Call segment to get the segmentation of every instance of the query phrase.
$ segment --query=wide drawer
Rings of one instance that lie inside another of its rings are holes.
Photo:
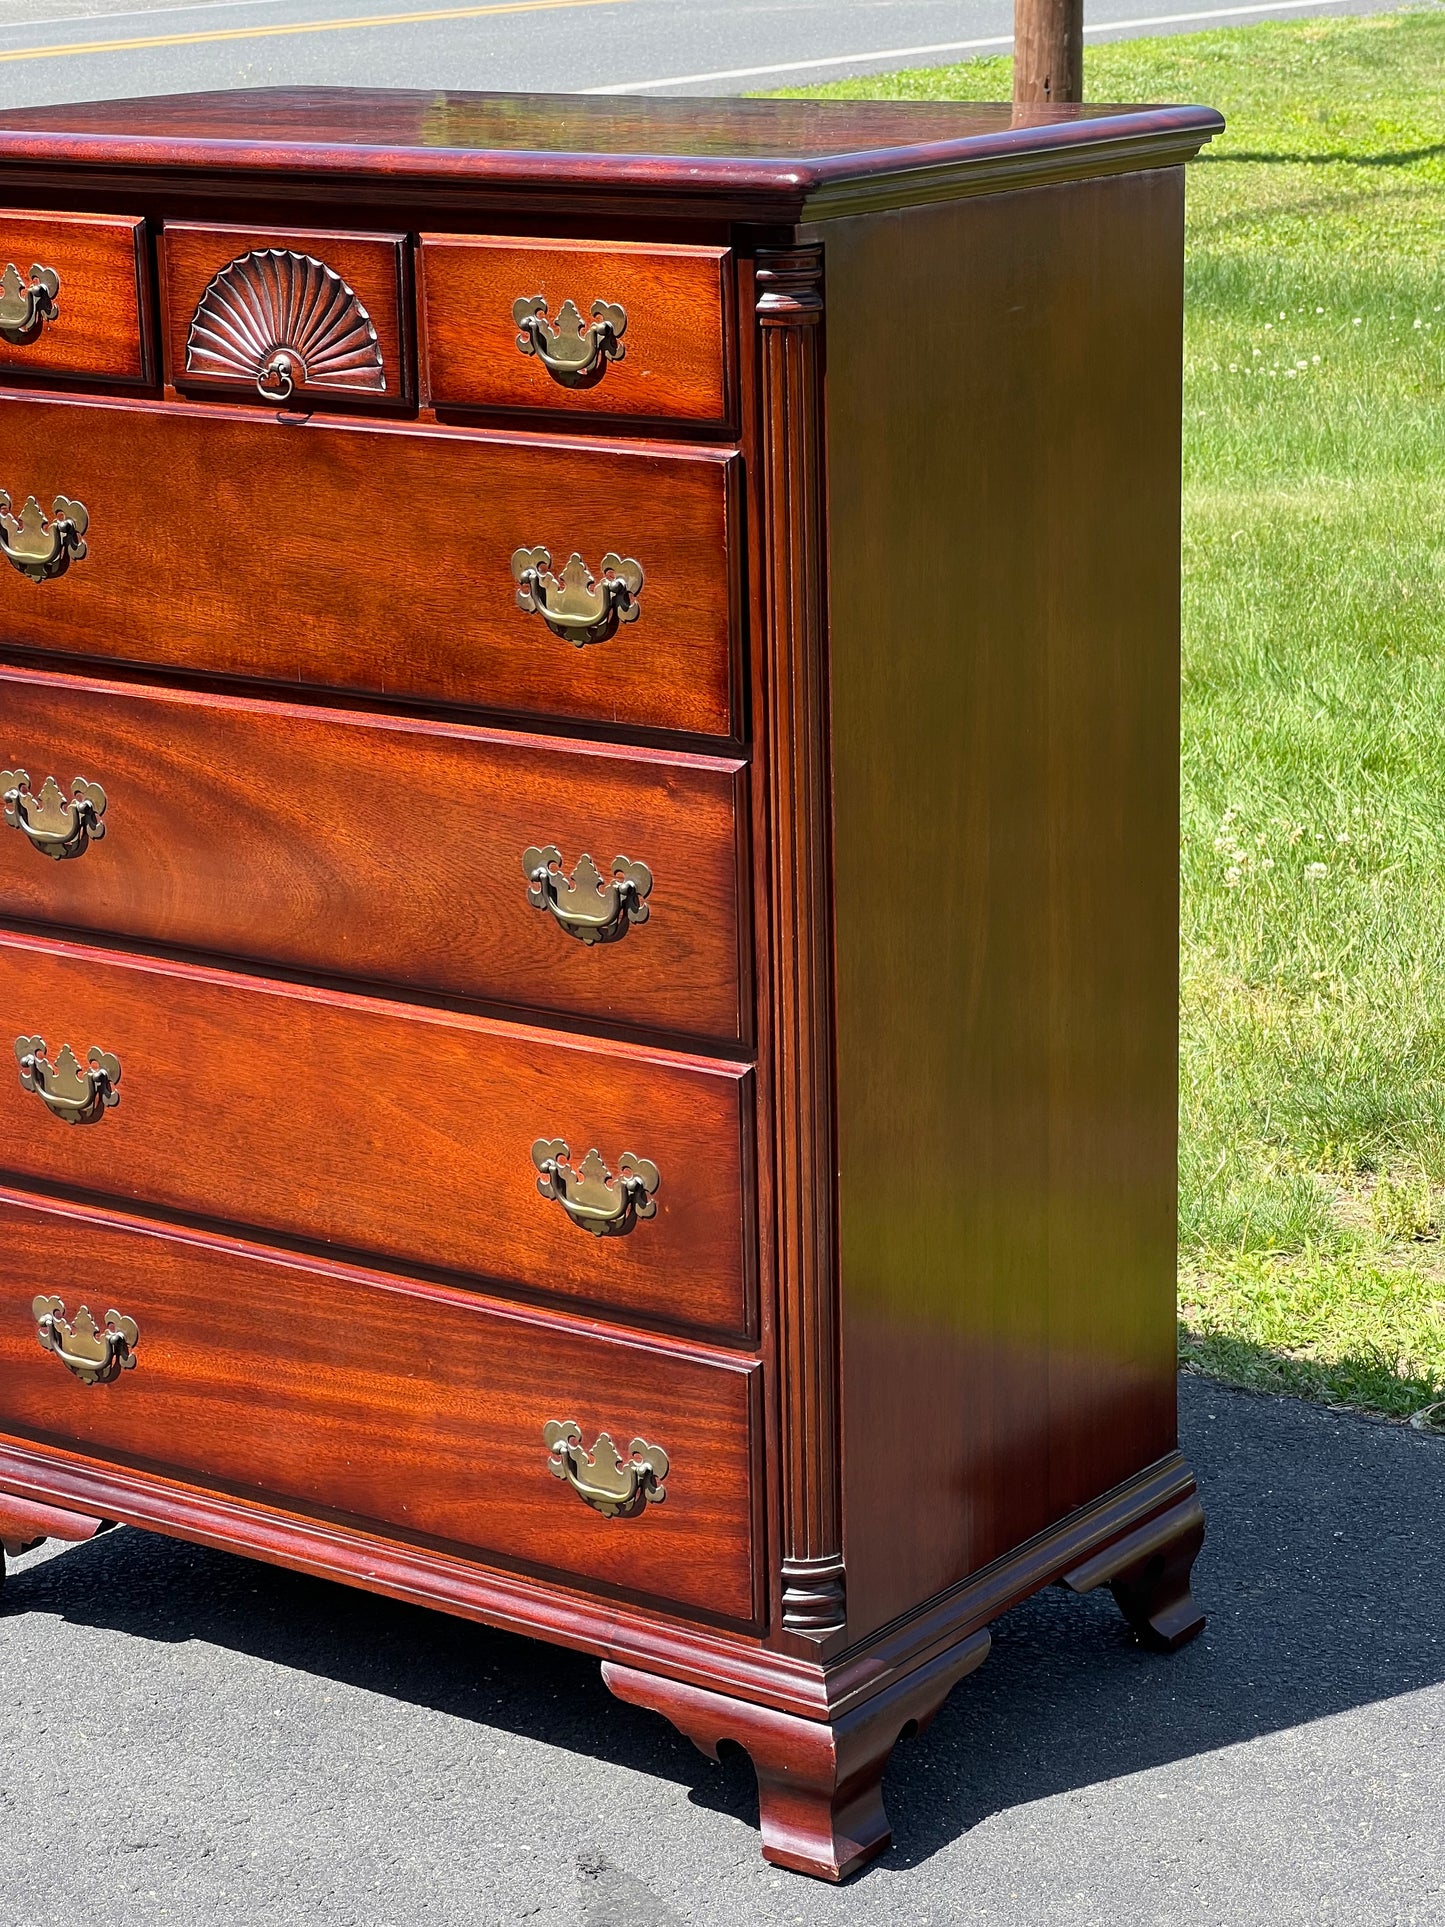
[[[0,370],[139,384],[153,378],[144,220],[121,217],[5,211],[0,211]]]
[[[0,669],[1,791],[28,777],[0,832],[0,914],[295,967],[736,1042],[742,1031],[739,948],[738,763],[658,752],[630,755],[558,740]],[[104,841],[92,840],[75,781],[102,789]],[[538,854],[561,858],[543,885],[533,883]],[[589,888],[588,859],[607,880]]]
[[[743,1621],[754,1617],[758,1367],[739,1360],[621,1337],[355,1271],[0,1193],[0,1430],[378,1526]],[[609,1516],[578,1494],[543,1428],[572,1423],[593,1468],[574,1450],[570,1469],[583,1485],[607,1482],[620,1509]],[[620,1467],[593,1451],[604,1432],[615,1443]],[[665,1454],[666,1466],[632,1451],[634,1439]]]
[[[140,664],[520,712],[722,735],[732,731],[733,531],[730,526],[736,458],[708,449],[621,448],[340,420],[292,420],[218,407],[39,399],[0,395],[0,482],[17,504],[31,495],[48,518],[58,496],[85,509],[84,553],[66,561],[61,542],[38,532],[31,547],[60,556],[61,569],[0,567],[0,637],[18,646]],[[643,582],[626,606],[602,585],[607,556],[639,569]],[[573,552],[583,581],[561,580]],[[536,595],[518,583],[537,564]]]
[[[190,1214],[628,1313],[669,1325],[736,1334],[750,1327],[750,1235],[743,1169],[749,1075],[736,1066],[362,998],[122,957],[71,945],[0,935],[0,1003],[12,1038],[44,1039],[27,1051],[53,1068],[31,1077],[58,1098],[90,1089],[60,1062],[67,1046],[83,1067],[92,1050],[119,1062],[116,1102],[73,1129],[12,1068],[0,1077],[0,1165],[23,1179]],[[625,1173],[651,1167],[655,1188],[644,1198]],[[549,1154],[567,1166],[556,1180],[538,1172]],[[572,1196],[580,1223],[543,1185]]]
[[[438,406],[453,404],[716,424],[730,419],[729,343],[730,252],[726,249],[655,244],[591,243],[434,235],[421,237],[421,271],[429,398]]]

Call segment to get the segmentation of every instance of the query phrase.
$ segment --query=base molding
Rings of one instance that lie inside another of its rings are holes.
[[[660,1609],[585,1595],[563,1583],[487,1566],[476,1558],[381,1536],[358,1525],[327,1521],[37,1443],[0,1438],[0,1508],[15,1508],[16,1543],[42,1537],[87,1538],[101,1520],[120,1522],[262,1560],[582,1651],[617,1664],[816,1722],[833,1722],[960,1645],[1022,1599],[1061,1579],[1079,1592],[1109,1582],[1129,1618],[1152,1643],[1175,1644],[1193,1606],[1163,1596],[1178,1580],[1189,1537],[1178,1527],[1199,1512],[1192,1472],[1176,1451],[905,1617],[850,1646],[845,1635],[808,1640],[780,1628],[768,1638],[673,1619]],[[1167,1586],[1143,1571],[1168,1540],[1173,1552]],[[58,1521],[53,1529],[33,1525],[38,1512]],[[61,1529],[61,1521],[85,1525],[85,1530]]]
[[[0,1492],[0,1548],[13,1557],[48,1539],[76,1542],[88,1541],[100,1531],[104,1522],[99,1518],[34,1502],[6,1492]]]
[[[906,1732],[923,1732],[956,1684],[981,1664],[991,1648],[988,1633],[979,1631],[830,1723],[801,1718],[612,1662],[602,1663],[603,1680],[618,1699],[661,1713],[710,1757],[717,1759],[722,1742],[732,1741],[747,1751],[757,1773],[764,1858],[777,1865],[837,1883],[886,1850],[892,1837],[882,1798],[881,1781],[894,1746]]]
[[[1204,1541],[1205,1517],[1197,1496],[1192,1496],[1124,1536],[1062,1577],[1062,1584],[1080,1595],[1108,1583],[1120,1608],[1142,1642],[1156,1650],[1173,1652],[1202,1632],[1205,1620],[1190,1591],[1191,1569]]]

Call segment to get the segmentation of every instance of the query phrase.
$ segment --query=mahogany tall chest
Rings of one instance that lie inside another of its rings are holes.
[[[0,1537],[10,1552],[119,1521],[231,1549],[594,1652],[613,1692],[754,1759],[767,1857],[836,1880],[888,1844],[879,1786],[889,1753],[987,1653],[989,1621],[1041,1585],[1109,1586],[1143,1639],[1170,1648],[1199,1628],[1188,1580],[1204,1521],[1176,1441],[1173,1319],[1178,501],[1183,163],[1221,124],[1210,111],[268,91],[0,113],[0,999],[15,1054],[0,1090]]]

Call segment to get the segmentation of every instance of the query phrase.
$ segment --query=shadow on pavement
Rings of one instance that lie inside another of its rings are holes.
[[[997,1624],[992,1658],[956,1691],[925,1737],[899,1746],[885,1788],[898,1833],[886,1866],[916,1865],[991,1813],[1289,1727],[1445,1680],[1445,1538],[1445,1439],[1188,1378],[1181,1381],[1181,1434],[1198,1473],[1211,1525],[1195,1588],[1211,1619],[1204,1636],[1175,1658],[1159,1658],[1134,1645],[1106,1592],[1081,1600],[1054,1590],[1026,1603]],[[12,1572],[0,1611],[51,1613],[70,1623],[109,1628],[152,1642],[198,1640],[689,1785],[695,1804],[757,1819],[751,1772],[741,1756],[709,1763],[658,1717],[611,1700],[593,1659],[231,1556],[127,1530]]]

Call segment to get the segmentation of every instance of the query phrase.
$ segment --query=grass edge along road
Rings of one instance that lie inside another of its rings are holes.
[[[1180,1344],[1185,1363],[1239,1383],[1409,1416],[1445,1399],[1445,615],[1445,6],[1389,14],[1268,24],[1089,47],[1085,94],[1093,101],[1199,101],[1221,109],[1229,129],[1190,170],[1186,323]],[[1009,60],[994,58],[808,89],[832,97],[1007,99]]]

